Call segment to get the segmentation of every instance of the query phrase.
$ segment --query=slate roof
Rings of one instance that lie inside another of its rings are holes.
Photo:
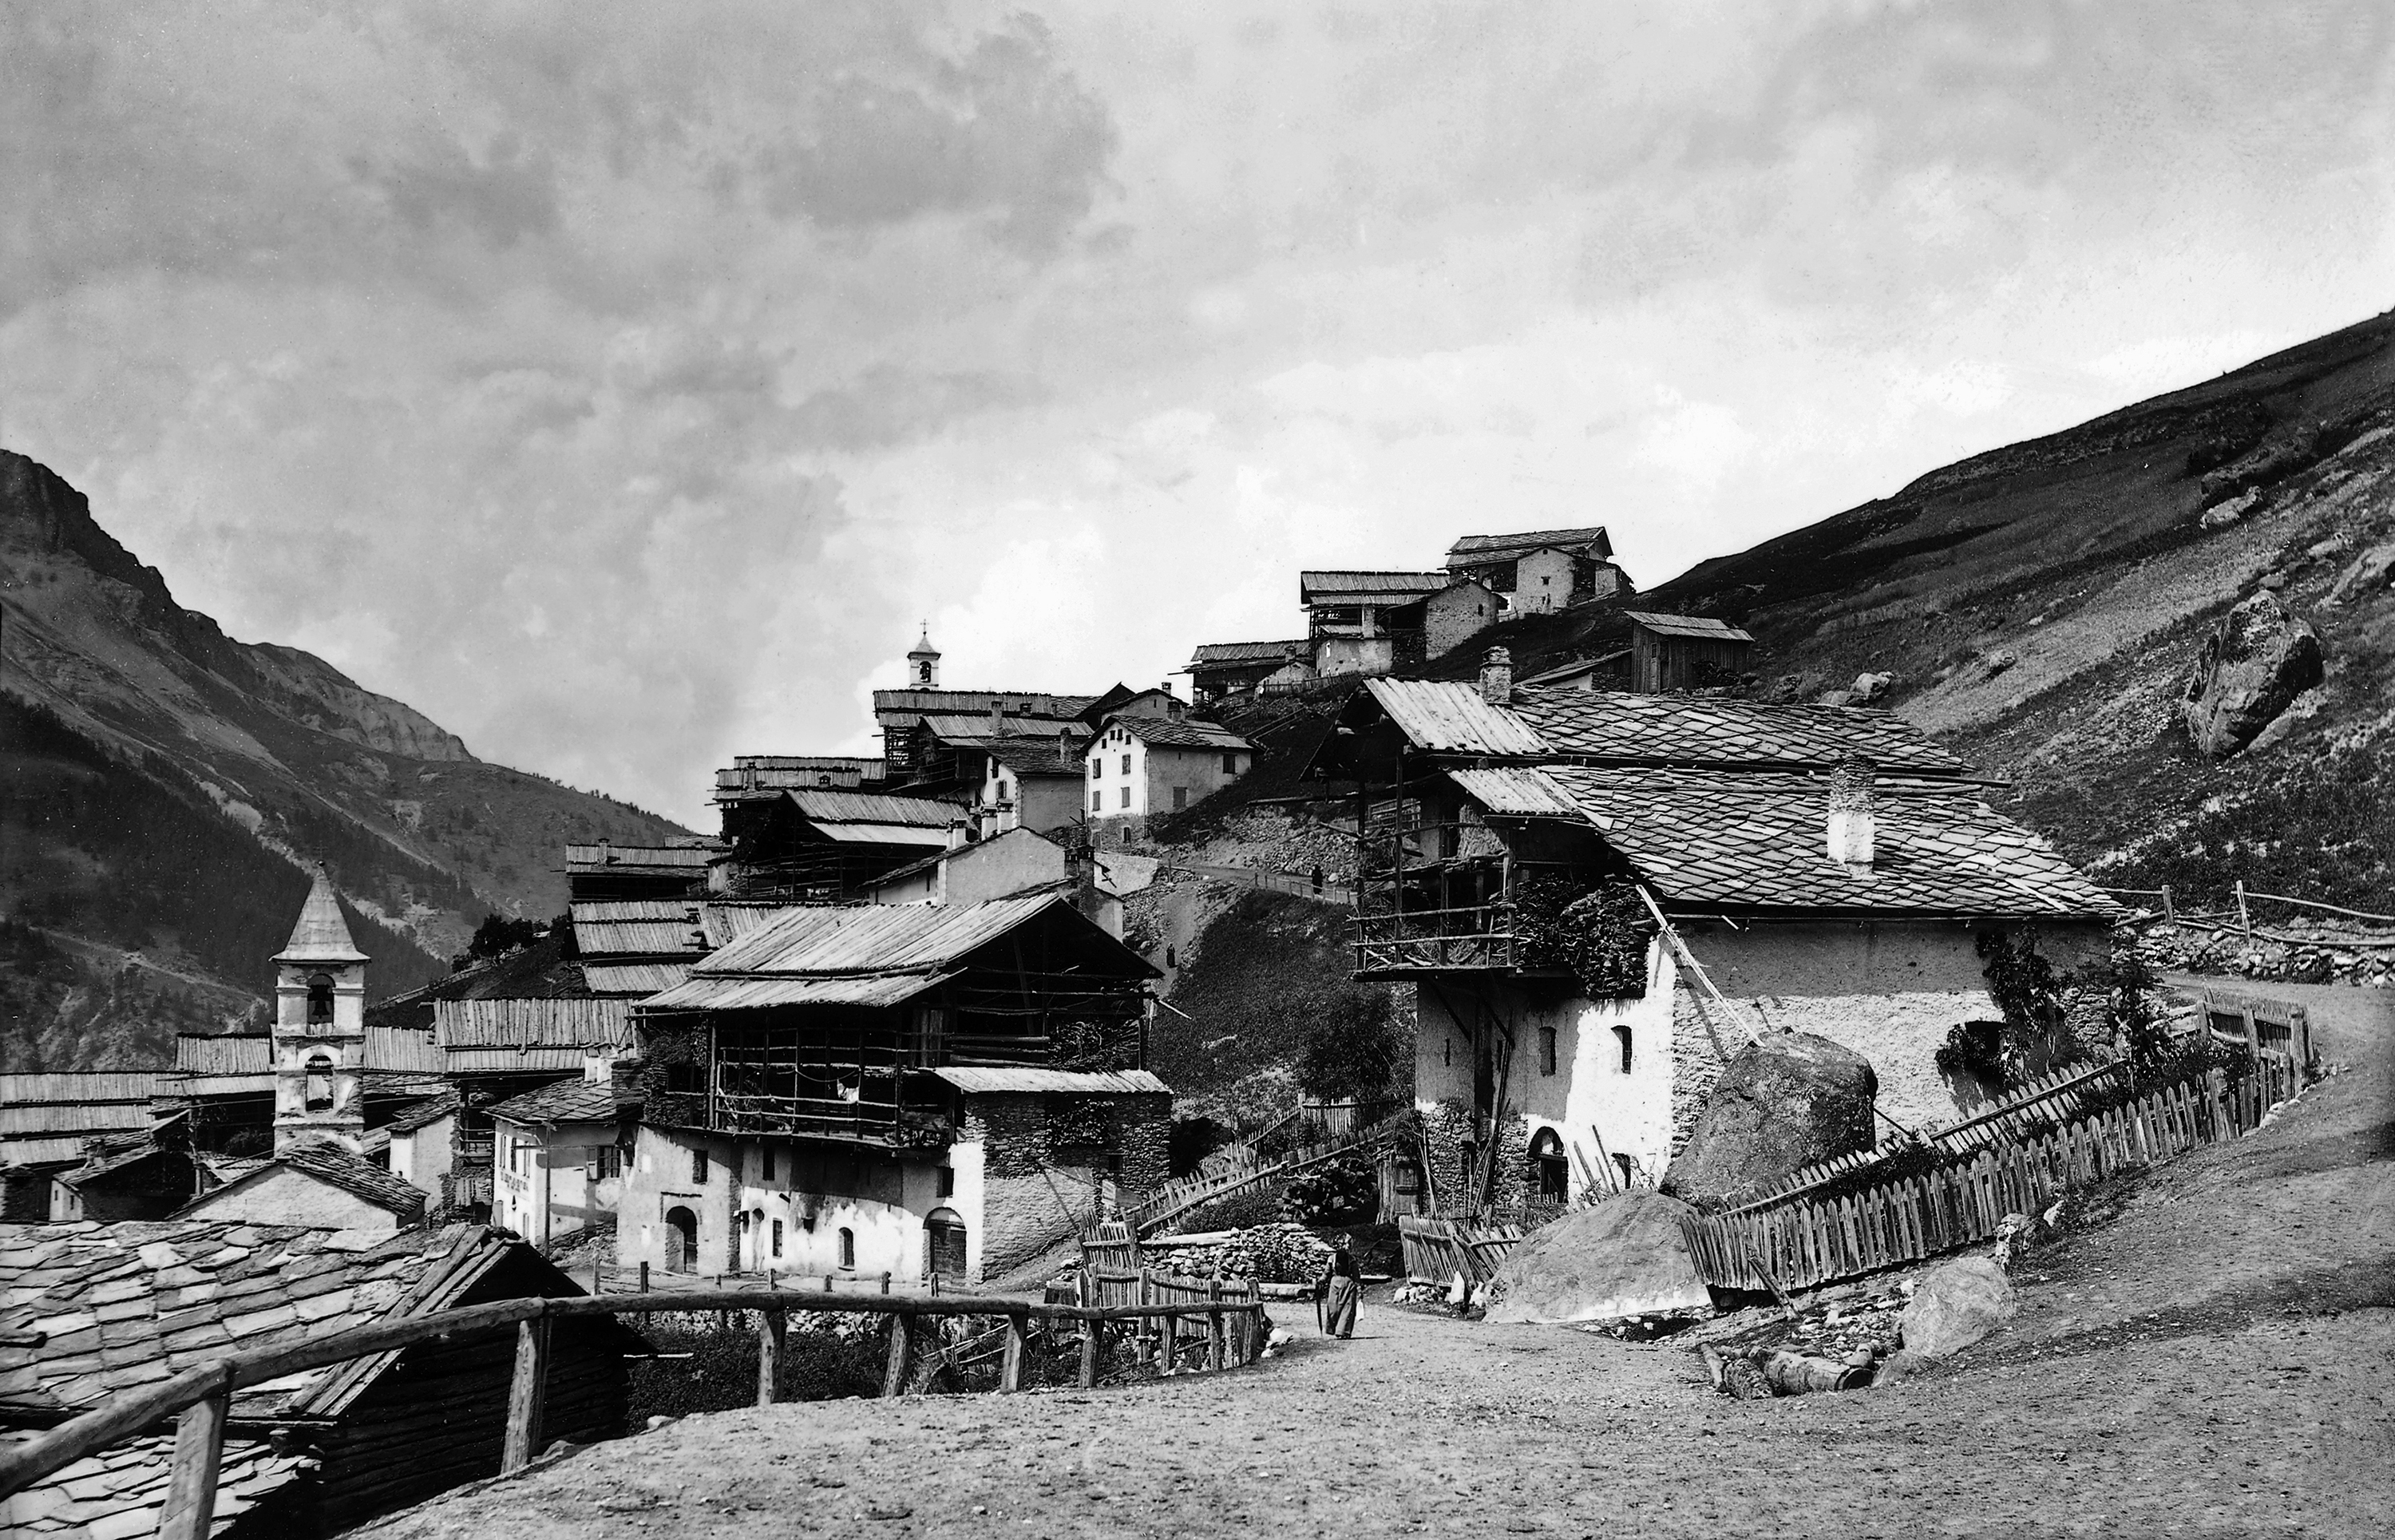
[[[1119,727],[1143,743],[1156,746],[1219,750],[1252,750],[1252,742],[1214,723],[1123,714],[1108,718],[1099,731]]]
[[[1825,839],[1829,790],[1827,777],[1792,774],[1551,766],[1542,773],[1572,801],[1667,905],[1986,916],[2110,919],[2120,909],[2044,840],[1991,810],[1967,787],[1882,786],[1875,800],[1876,852],[1872,870],[1859,876],[1828,856]]]
[[[1041,776],[1079,778],[1086,774],[1080,756],[1084,741],[1076,737],[1071,760],[1059,763],[1056,737],[1016,736],[988,738],[977,746],[1019,776]]]
[[[326,872],[319,867],[313,875],[310,891],[283,951],[275,957],[274,962],[348,963],[367,962],[366,956],[358,950],[340,910],[336,892]]]
[[[394,1135],[412,1134],[444,1117],[457,1113],[462,1108],[462,1100],[454,1089],[445,1089],[410,1106],[395,1116],[386,1127]]]
[[[1961,762],[1910,724],[1887,711],[1859,708],[1766,704],[1713,697],[1516,686],[1510,710],[1555,757],[1585,758],[1636,764],[1795,766],[1828,768],[1852,753],[1868,757],[1881,771],[1954,775],[1965,769]]]
[[[12,1536],[60,1536],[62,1540],[109,1540],[154,1533],[170,1481],[174,1434],[166,1433],[117,1440],[89,1457],[70,1464],[31,1488],[0,1500],[0,1532]],[[312,1468],[314,1458],[304,1452],[278,1454],[267,1441],[232,1438],[224,1443],[218,1468],[212,1514],[219,1530]],[[34,1439],[38,1429],[0,1431],[0,1449]]]
[[[1622,617],[1642,628],[1658,634],[1717,641],[1754,642],[1753,634],[1715,617],[1625,611]]]
[[[1599,557],[1609,557],[1612,550],[1607,526],[1597,525],[1501,535],[1462,536],[1449,551],[1446,563],[1449,568],[1499,562],[1550,548],[1567,550],[1575,546],[1594,544],[1603,548],[1594,553]]]
[[[1308,647],[1303,639],[1295,641],[1201,644],[1193,652],[1192,669],[1281,663],[1292,656],[1302,656]]]
[[[314,1229],[192,1218],[115,1224],[0,1225],[0,1412],[52,1413],[85,1410],[122,1391],[171,1376],[231,1351],[270,1348],[445,1308],[519,1242],[478,1225],[389,1231]],[[327,1366],[243,1389],[233,1399],[237,1420],[331,1415],[390,1361],[387,1355],[354,1366]]]
[[[613,1082],[601,1083],[575,1078],[517,1095],[488,1109],[490,1116],[523,1123],[570,1122],[604,1122],[615,1121],[625,1107],[638,1107],[637,1095]]]
[[[1545,757],[1549,752],[1547,744],[1518,714],[1486,701],[1475,683],[1376,678],[1366,681],[1366,691],[1416,746],[1429,750],[1518,758]]]
[[[205,1217],[206,1205],[248,1184],[264,1179],[279,1167],[299,1172],[409,1221],[421,1217],[427,1195],[412,1184],[328,1142],[296,1143],[279,1151],[250,1172],[197,1198],[180,1212]]]

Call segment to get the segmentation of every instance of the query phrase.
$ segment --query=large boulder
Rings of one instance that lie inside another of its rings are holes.
[[[1868,1059],[1837,1042],[1807,1033],[1782,1033],[1765,1038],[1726,1065],[1687,1142],[1670,1164],[1661,1189],[1692,1202],[1721,1199],[1750,1184],[1771,1181],[1808,1165],[1872,1148],[1876,1076]]]
[[[2215,758],[2228,757],[2247,746],[2304,691],[2322,682],[2324,671],[2322,645],[2315,629],[2295,616],[2276,594],[2263,590],[2236,604],[2208,642],[2189,683],[2181,710],[2191,738],[2200,750]]]
[[[1946,1357],[1982,1339],[2018,1309],[2017,1295],[2005,1271],[1990,1257],[1973,1256],[1950,1261],[1931,1270],[1919,1283],[1900,1320],[1904,1351],[1933,1359]]]
[[[1680,1220],[1693,1212],[1685,1204],[1654,1192],[1634,1192],[1610,1198],[1542,1227],[1514,1247],[1490,1287],[1487,1319],[1492,1321],[1546,1323],[1599,1321],[1703,1308],[1712,1301],[1686,1243]]]

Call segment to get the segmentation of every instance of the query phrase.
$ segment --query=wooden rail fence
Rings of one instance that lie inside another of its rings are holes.
[[[1700,1274],[1711,1285],[1760,1292],[1805,1288],[1917,1260],[1992,1238],[2005,1215],[2041,1210],[2068,1186],[2097,1180],[2129,1167],[2161,1163],[2200,1147],[2242,1136],[2299,1085],[2293,1065],[2267,1054],[2233,1077],[2219,1070],[2151,1092],[2133,1101],[2071,1119],[2039,1138],[1986,1150],[1965,1165],[1882,1183],[1850,1194],[1810,1201],[1786,1196],[1728,1215],[1684,1218],[1682,1228]]]
[[[1415,1114],[1409,1109],[1365,1128],[1314,1145],[1301,1147],[1277,1159],[1250,1154],[1247,1158],[1224,1162],[1211,1173],[1202,1168],[1196,1175],[1166,1183],[1142,1202],[1125,1211],[1125,1218],[1140,1235],[1146,1235],[1193,1209],[1260,1183],[1281,1179],[1301,1170],[1404,1135],[1413,1128]]]
[[[1108,1323],[1159,1321],[1165,1342],[1176,1343],[1181,1321],[1204,1317],[1209,1368],[1252,1363],[1264,1344],[1262,1305],[1253,1299],[1208,1298],[1107,1307],[971,1296],[938,1298],[715,1289],[514,1300],[455,1309],[278,1347],[230,1354],[139,1390],[123,1394],[21,1444],[0,1450],[0,1501],[92,1454],[175,1417],[169,1484],[157,1532],[161,1540],[206,1540],[211,1529],[218,1470],[233,1392],[304,1371],[437,1342],[515,1330],[516,1346],[501,1462],[502,1473],[523,1468],[538,1451],[550,1324],[559,1319],[692,1311],[756,1311],[760,1318],[759,1405],[774,1402],[788,1311],[828,1311],[885,1315],[893,1323],[882,1396],[901,1394],[919,1321],[959,1317],[1003,1318],[1002,1392],[1020,1391],[1031,1321],[1082,1322],[1079,1384],[1096,1384],[1102,1334]]]

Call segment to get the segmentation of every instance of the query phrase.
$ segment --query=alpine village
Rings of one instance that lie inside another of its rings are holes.
[[[496,1533],[504,1506],[438,1527],[443,1493],[632,1480],[683,1426],[742,1474],[667,1466],[599,1506],[673,1533],[915,1532],[892,1461],[988,1461],[987,1495],[940,1533],[1065,1533],[1054,1504],[1128,1505],[1218,1478],[1259,1524],[1372,1496],[1281,1474],[1332,1363],[1397,1445],[1452,1409],[1593,1386],[1613,1421],[1547,1430],[1563,1484],[1659,1462],[1687,1501],[1774,1427],[1924,1429],[1992,1397],[2083,1400],[2182,1347],[2229,1380],[2268,1372],[2236,1334],[2262,1315],[2311,1328],[2388,1305],[2383,1116],[2395,600],[2395,324],[2383,318],[2066,432],[1935,472],[1897,495],[1640,591],[1602,524],[1458,527],[1446,551],[1357,551],[1357,569],[1294,572],[1284,638],[1192,639],[1184,675],[1084,693],[990,678],[909,616],[888,621],[906,683],[870,694],[878,753],[819,753],[859,724],[805,723],[713,772],[716,827],[698,831],[477,760],[440,727],[298,651],[232,643],[101,529],[83,496],[31,459],[0,458],[0,1528],[79,1540]],[[1176,1419],[1232,1419],[1243,1454],[1215,1474],[1154,1464],[1153,1432],[1104,1449],[1096,1430],[1145,1400],[1184,1395]],[[2328,1427],[2224,1426],[2210,1457],[2257,1484],[2359,1456]],[[728,1454],[774,1417],[852,1397],[850,1456],[782,1467]],[[1444,1510],[1388,1509],[1391,1530],[1471,1528],[1474,1445],[1449,1429]],[[1826,1443],[1807,1503],[1875,1480]],[[2123,465],[2143,466],[2094,519],[2076,490]],[[1070,1427],[1075,1465],[1007,1473]]]

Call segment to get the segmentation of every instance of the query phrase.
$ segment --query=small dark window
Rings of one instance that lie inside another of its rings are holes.
[[[1452,1057],[1452,1038],[1447,1038],[1442,1040],[1442,1067],[1451,1067]]]
[[[316,1054],[307,1059],[304,1090],[304,1109],[311,1113],[330,1112],[334,1108],[333,1062],[327,1055]]]
[[[944,1167],[938,1169],[937,1185],[937,1196],[943,1199],[954,1196],[956,1187],[956,1174],[953,1168]]]
[[[701,1090],[698,1068],[695,1063],[684,1061],[667,1064],[665,1068],[666,1090],[670,1094],[695,1095]]]
[[[1634,1061],[1634,1041],[1632,1029],[1627,1026],[1617,1026],[1612,1030],[1619,1048],[1619,1063],[1621,1073],[1627,1074],[1632,1072]]]
[[[1121,774],[1128,776],[1131,772],[1131,756],[1127,753],[1120,756],[1121,763]]]
[[[590,1148],[589,1173],[591,1180],[605,1180],[618,1178],[621,1174],[621,1152],[615,1146],[600,1146]]]
[[[1554,1076],[1557,1071],[1557,1029],[1551,1027],[1539,1029],[1539,1045],[1540,1071],[1542,1076]]]
[[[1092,800],[1092,812],[1094,814],[1103,812],[1103,793],[1093,793]]]
[[[1235,776],[1238,773],[1238,755],[1235,752],[1224,752],[1222,757],[1222,770],[1224,775]]]
[[[702,1148],[692,1150],[692,1182],[703,1184],[709,1178],[709,1162],[707,1151]]]
[[[1131,803],[1131,792],[1129,787],[1120,788],[1119,803],[1122,807],[1128,808]]]
[[[774,1256],[778,1257],[783,1255],[785,1225],[781,1219],[774,1219],[771,1224],[771,1250]]]
[[[1535,1163],[1540,1194],[1543,1198],[1560,1201],[1568,1199],[1568,1162],[1558,1136],[1553,1129],[1541,1129],[1531,1141],[1529,1151]]]
[[[311,976],[308,982],[306,1001],[306,1023],[311,1026],[330,1024],[334,1018],[334,982],[329,975],[320,973]]]
[[[761,1182],[770,1183],[775,1180],[775,1155],[774,1148],[769,1145],[761,1148],[760,1152]]]
[[[1175,810],[1182,810],[1187,807],[1188,788],[1175,786],[1172,790],[1172,803]]]
[[[852,1228],[842,1228],[839,1230],[839,1267],[853,1269],[855,1266],[854,1234]]]

